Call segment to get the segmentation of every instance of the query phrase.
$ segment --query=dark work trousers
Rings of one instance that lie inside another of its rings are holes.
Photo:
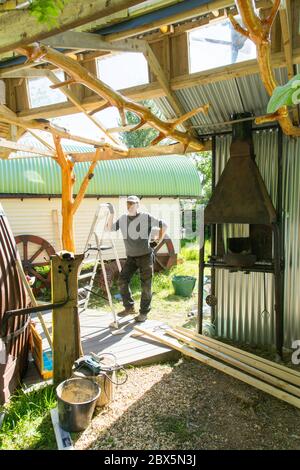
[[[152,252],[145,255],[134,257],[128,256],[119,277],[119,284],[120,292],[122,296],[123,304],[125,308],[132,308],[134,305],[134,301],[132,297],[132,293],[129,285],[132,277],[137,270],[139,270],[141,282],[141,287],[142,291],[141,295],[140,310],[140,314],[146,314],[151,310],[152,288],[153,264],[154,256]]]

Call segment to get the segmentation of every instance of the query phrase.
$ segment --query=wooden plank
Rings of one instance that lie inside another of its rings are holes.
[[[18,116],[27,119],[49,118],[67,115],[77,113],[79,112],[78,107],[68,101],[63,103],[43,106],[28,110],[20,111]],[[152,98],[164,96],[164,92],[158,82],[141,85],[122,90],[122,94],[126,96],[127,98],[135,100],[146,100]],[[92,110],[108,103],[104,100],[94,93],[87,98],[84,98],[81,104],[87,110]]]
[[[7,69],[3,71],[0,68],[0,78],[7,78],[5,79],[12,78],[36,78],[43,77],[47,76],[47,74],[49,70],[47,69],[41,69],[33,67],[29,69],[25,69],[11,70]]]
[[[195,150],[189,146],[186,150],[182,144],[178,143],[178,144],[163,145],[155,146],[151,146],[144,148],[130,148],[127,153],[123,155],[119,152],[115,152],[115,153],[107,151],[108,152],[103,151],[97,157],[94,152],[79,153],[73,152],[69,154],[72,156],[75,162],[79,162],[101,160],[114,160],[128,158],[137,158],[174,155],[179,154],[193,153]],[[203,143],[204,146],[203,150],[211,150],[211,142],[209,140]]]
[[[147,45],[146,49],[144,53],[145,57],[148,62],[151,69],[155,75],[157,79],[165,93],[168,100],[174,111],[177,116],[179,116],[185,112],[185,111],[181,103],[177,97],[173,92],[170,87],[169,81],[157,58],[150,45]]]
[[[18,151],[21,151],[31,153],[36,155],[40,155],[50,157],[54,157],[55,153],[48,150],[41,149],[30,145],[20,144],[16,142],[14,142],[1,138],[0,139],[0,147]]]
[[[183,346],[176,342],[169,340],[150,331],[139,327],[135,327],[135,330],[159,341],[168,346],[172,347],[185,355],[214,368],[228,375],[271,395],[300,409],[300,399],[284,391],[278,389],[273,386],[233,368],[193,350],[187,346]]]
[[[209,337],[194,334],[188,330],[181,328],[175,328],[175,333],[179,332],[179,333],[193,340],[198,341],[212,348],[217,351],[227,354],[235,358],[268,374],[270,374],[278,378],[291,383],[295,385],[300,386],[300,378],[288,372],[290,370],[284,371],[277,368],[274,362],[272,366],[261,361],[259,356],[252,355],[253,357],[244,355],[242,350],[237,349],[227,349],[225,343],[220,342],[211,342]]]
[[[80,345],[80,332],[77,303],[78,275],[78,271],[84,255],[75,255],[75,259],[63,259],[55,254],[51,259],[51,279],[52,299],[53,303],[64,302],[68,297],[68,302],[64,305],[53,310],[53,380],[54,384],[58,384],[62,381],[71,377],[72,373],[72,366],[74,362],[80,355],[81,348]]]
[[[232,352],[236,352],[243,356],[245,356],[254,360],[262,363],[292,375],[299,379],[300,379],[300,373],[294,370],[282,365],[261,357],[240,349],[207,336],[201,335],[195,332],[194,335],[197,338],[204,339],[209,342],[217,346],[221,344],[223,348],[224,348]],[[175,327],[175,331],[186,333],[187,328],[179,327]]]
[[[113,43],[105,40],[100,34],[92,33],[69,31],[41,40],[41,43],[49,46],[55,48],[80,49],[85,49],[91,51],[107,51],[130,52],[139,52],[144,42],[139,40],[127,39]]]
[[[230,364],[235,367],[244,371],[260,379],[286,391],[287,392],[299,397],[300,397],[300,388],[290,384],[283,380],[277,378],[272,375],[257,368],[255,364],[249,366],[240,356],[238,359],[234,358],[232,354],[227,352],[227,353],[215,348],[214,346],[205,344],[202,339],[197,340],[187,337],[184,333],[179,333],[170,329],[170,330],[166,332],[170,336],[175,338],[192,347],[203,351],[210,355]],[[256,364],[259,365],[259,361],[256,361]]]
[[[20,10],[7,13],[1,16],[0,43],[0,53],[6,52],[17,48],[46,38],[70,29],[72,29],[90,22],[96,20],[141,3],[141,0],[106,0],[90,0],[86,3],[81,0],[72,0],[67,2],[58,18],[58,25],[49,29],[48,23],[42,23],[37,21],[35,16],[31,15],[28,10]]]

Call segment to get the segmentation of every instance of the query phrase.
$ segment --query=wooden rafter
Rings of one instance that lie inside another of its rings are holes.
[[[186,132],[182,132],[176,129],[176,125],[163,121],[156,116],[146,107],[140,104],[126,98],[90,73],[74,60],[65,56],[59,52],[45,46],[34,45],[17,50],[21,53],[26,54],[29,60],[43,61],[48,62],[63,70],[75,81],[84,85],[99,95],[112,106],[120,110],[130,110],[140,117],[140,124],[147,122],[154,128],[159,131],[159,135],[153,143],[157,143],[164,138],[169,137],[184,144],[186,148],[189,146],[193,147],[195,151],[201,151],[203,147],[199,140]],[[202,110],[207,113],[207,106]],[[199,107],[198,112],[201,112]]]
[[[80,101],[71,90],[67,87],[68,83],[64,82],[64,83],[60,81],[52,71],[47,72],[47,76],[52,83],[56,86],[58,85],[60,86],[60,90],[78,109],[81,112],[107,137],[109,141],[120,146],[120,142],[115,138],[110,135],[107,130],[101,123],[98,119],[88,113],[85,108],[81,105]],[[74,80],[69,80],[68,82],[74,83]]]
[[[55,153],[53,151],[41,149],[30,145],[22,144],[12,141],[10,141],[6,139],[0,138],[0,148],[11,149],[9,150],[16,151],[20,151],[37,155],[44,156],[48,156],[55,157]]]
[[[144,54],[147,61],[151,69],[165,93],[168,100],[175,113],[178,117],[186,112],[185,111],[180,101],[177,97],[175,93],[171,89],[169,80],[161,66],[154,52],[149,44],[145,42],[144,45]],[[185,127],[189,130],[192,123],[188,120]],[[193,134],[196,135],[195,131]]]
[[[273,5],[267,18],[261,19],[255,9],[255,5],[254,0],[235,0],[236,4],[244,25],[244,28],[236,21],[232,15],[228,15],[232,24],[236,31],[253,41],[256,46],[257,52],[257,59],[262,80],[270,97],[277,86],[277,84],[271,62],[271,46],[270,31],[280,6],[281,0],[275,0]],[[255,120],[259,124],[273,120],[277,120],[286,135],[295,136],[300,136],[300,128],[293,125],[287,107],[283,106],[274,114]]]
[[[142,41],[131,39],[126,39],[122,41],[115,42],[111,42],[104,40],[100,34],[71,31],[67,31],[40,41],[43,44],[53,48],[80,49],[85,49],[90,51],[129,52],[138,52],[140,49]]]
[[[0,53],[15,49],[20,46],[31,43],[79,26],[128,8],[141,3],[141,0],[90,0],[86,3],[81,0],[72,0],[65,5],[61,14],[58,19],[58,25],[51,29],[47,23],[39,23],[36,19],[29,11],[23,10],[9,12],[1,16],[0,43]]]

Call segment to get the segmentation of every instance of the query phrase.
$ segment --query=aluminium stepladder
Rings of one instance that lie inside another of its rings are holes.
[[[78,294],[79,298],[78,305],[80,314],[87,309],[91,293],[92,293],[95,279],[99,265],[101,266],[103,276],[108,300],[113,317],[113,323],[109,324],[112,330],[112,334],[121,334],[125,331],[120,327],[113,303],[107,276],[107,274],[103,255],[106,250],[112,250],[119,272],[122,270],[121,265],[115,244],[110,232],[105,230],[109,215],[109,205],[107,204],[99,204],[94,217],[84,250],[85,256],[81,267],[81,271],[79,275],[79,280],[89,279],[88,284],[78,289]],[[93,266],[92,271],[84,272],[83,267],[90,264]],[[109,241],[109,245],[104,245],[103,242],[104,238]],[[91,258],[90,257],[91,252],[95,252],[95,257]]]

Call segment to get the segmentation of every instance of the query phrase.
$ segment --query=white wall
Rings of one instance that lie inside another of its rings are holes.
[[[61,204],[60,199],[56,198],[51,199],[41,198],[7,199],[4,198],[0,201],[7,216],[14,235],[28,234],[40,236],[48,241],[57,251],[61,250],[59,236],[61,233]],[[111,202],[114,206],[118,216],[126,212],[126,199],[122,198],[104,198],[97,200],[97,198],[85,198],[82,202],[75,217],[75,228],[76,250],[78,254],[83,251],[95,213],[96,209],[100,203]],[[148,212],[157,217],[164,219],[168,225],[168,233],[173,242],[176,254],[179,250],[180,230],[180,214],[179,199],[169,198],[143,198],[141,202],[141,209]],[[115,242],[118,252],[120,258],[125,258],[125,253],[124,244],[120,232],[117,232]],[[53,210],[58,216],[59,233],[57,232],[55,224],[53,221]],[[29,246],[29,255],[34,252],[35,246]],[[107,258],[113,257],[111,253],[107,252]],[[19,255],[23,256],[22,251]],[[37,259],[43,259],[43,256]]]

